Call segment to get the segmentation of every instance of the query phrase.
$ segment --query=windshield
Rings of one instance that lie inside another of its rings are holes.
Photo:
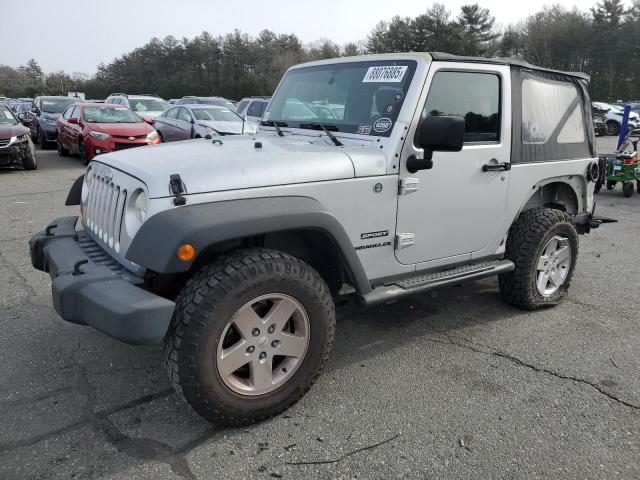
[[[193,112],[197,120],[205,121],[209,121],[242,122],[243,120],[240,116],[228,109],[222,108],[192,108]]]
[[[140,118],[130,110],[124,107],[84,107],[84,118],[89,123],[139,123],[143,121]]]
[[[41,111],[48,113],[61,113],[70,105],[77,102],[77,99],[71,98],[49,98],[41,100]]]
[[[287,73],[263,117],[263,124],[273,121],[283,122],[289,127],[305,127],[305,124],[320,122],[336,131],[386,137],[390,135],[413,77],[416,67],[416,62],[411,60],[387,60],[383,61],[344,63],[302,68],[293,70]]]
[[[163,100],[159,99],[152,98],[138,99],[133,99],[129,98],[129,102],[131,109],[137,112],[142,113],[150,111],[163,111],[167,110],[171,106]]]
[[[17,125],[18,123],[15,118],[14,116],[8,108],[4,106],[0,106],[0,124],[3,125]]]

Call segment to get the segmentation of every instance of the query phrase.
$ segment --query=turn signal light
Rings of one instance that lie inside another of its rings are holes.
[[[180,260],[184,261],[188,261],[192,260],[195,256],[195,248],[190,244],[186,243],[179,246],[177,250],[177,255]]]

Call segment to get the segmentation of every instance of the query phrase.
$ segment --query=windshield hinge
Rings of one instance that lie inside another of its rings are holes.
[[[418,191],[418,188],[420,181],[418,178],[406,177],[399,180],[399,184],[398,195],[406,195]]]
[[[179,174],[171,174],[170,177],[170,187],[171,193],[174,197],[173,202],[175,206],[180,206],[186,204],[186,198],[181,194],[186,193],[183,183]]]

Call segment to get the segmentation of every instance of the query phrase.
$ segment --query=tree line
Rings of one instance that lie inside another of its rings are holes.
[[[542,10],[517,23],[499,30],[490,11],[476,4],[464,5],[455,16],[442,4],[436,4],[417,17],[397,17],[377,23],[365,41],[339,45],[329,39],[305,46],[295,34],[278,34],[266,29],[253,37],[238,31],[217,38],[206,31],[192,39],[156,38],[107,64],[100,64],[93,79],[60,71],[45,74],[33,58],[17,69],[0,65],[0,95],[15,97],[43,94],[65,94],[69,91],[84,91],[88,98],[104,98],[113,92],[155,93],[165,98],[176,98],[185,95],[218,95],[233,99],[251,95],[268,95],[272,93],[285,70],[292,65],[311,60],[371,53],[419,51],[436,51],[475,56],[513,56],[541,66],[563,70],[587,72],[592,78],[592,97],[605,100],[640,99],[640,68],[637,61],[640,56],[640,0],[627,9],[621,0],[602,0],[588,11],[569,9],[556,5]]]

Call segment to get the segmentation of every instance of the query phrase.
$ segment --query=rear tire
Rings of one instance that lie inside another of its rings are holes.
[[[618,135],[620,132],[620,126],[617,122],[613,121],[608,121],[607,124],[608,135],[613,136]]]
[[[607,181],[606,184],[606,189],[610,191],[614,189],[617,183],[618,182],[612,181]]]
[[[334,337],[335,311],[329,288],[316,271],[300,260],[282,252],[258,248],[231,253],[204,267],[187,282],[178,297],[174,316],[165,340],[166,369],[175,388],[198,414],[210,421],[224,425],[243,425],[258,422],[282,412],[301,398],[313,384],[326,360]],[[303,354],[281,357],[273,348],[279,334],[285,346],[292,336],[308,340]],[[266,320],[285,297],[301,307],[292,313],[282,315],[284,330],[279,325],[274,330],[270,325],[276,315]],[[300,337],[297,325],[301,315],[307,320]],[[224,361],[233,361],[233,365],[225,371]],[[260,375],[268,375],[268,381],[259,382]],[[249,310],[260,304],[265,310]],[[239,360],[234,360],[233,352],[237,353]],[[242,328],[237,327],[240,318]]]
[[[578,235],[568,214],[559,210],[544,208],[537,208],[523,212],[510,229],[506,249],[506,257],[516,265],[512,272],[499,276],[499,286],[503,299],[509,303],[528,310],[532,310],[547,306],[558,304],[569,288],[578,253]],[[555,238],[559,247],[557,256],[548,254]],[[562,256],[563,261],[559,261]]]
[[[634,192],[634,187],[633,182],[625,182],[622,189],[623,191],[623,195],[628,198],[632,196]]]

